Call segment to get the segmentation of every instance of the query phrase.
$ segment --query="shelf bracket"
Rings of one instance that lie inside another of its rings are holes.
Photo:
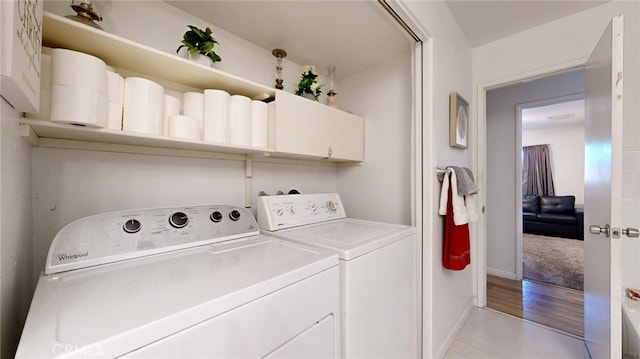
[[[252,200],[251,196],[252,192],[252,179],[253,173],[252,168],[253,160],[247,158],[245,161],[245,166],[244,189],[244,208],[252,208]]]
[[[36,147],[39,145],[39,138],[38,136],[30,125],[24,123],[20,123],[19,126],[19,135],[25,139],[31,146]]]

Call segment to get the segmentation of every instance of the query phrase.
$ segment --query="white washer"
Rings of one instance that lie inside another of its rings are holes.
[[[259,233],[255,218],[244,208],[223,205],[164,208],[108,213],[81,219],[63,228],[54,239],[49,252],[44,274],[40,277],[17,351],[17,358],[89,357],[108,358],[227,358],[340,357],[340,312],[338,256],[332,252],[279,239]]]
[[[415,358],[419,356],[418,266],[416,247],[416,232],[414,227],[359,220],[346,218],[345,210],[337,193],[270,196],[259,196],[257,214],[259,226],[263,231],[285,239],[332,250],[340,255],[342,319],[342,358]]]

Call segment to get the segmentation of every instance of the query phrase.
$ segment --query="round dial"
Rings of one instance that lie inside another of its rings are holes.
[[[129,219],[124,223],[123,228],[124,231],[131,234],[140,231],[141,227],[141,223],[138,220],[134,219]]]
[[[222,213],[218,211],[214,211],[210,216],[211,221],[217,223],[221,221],[223,217]]]
[[[185,213],[181,212],[175,212],[170,216],[169,221],[170,225],[175,228],[182,228],[186,226],[188,224],[189,220],[188,216]]]
[[[332,201],[328,201],[326,205],[329,211],[332,212],[336,212],[337,208],[336,203]]]
[[[280,208],[276,210],[276,215],[278,216],[282,216],[284,214],[284,210],[281,208]]]
[[[240,220],[239,219],[241,215],[239,211],[237,210],[232,210],[229,214],[230,219],[234,221]]]

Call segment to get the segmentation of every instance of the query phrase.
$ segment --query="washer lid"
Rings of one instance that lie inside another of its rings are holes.
[[[63,351],[56,354],[79,355],[100,351],[100,356],[111,357],[121,355],[150,342],[167,336],[332,267],[338,265],[338,256],[330,251],[260,235],[246,239],[209,245],[161,255],[53,275],[44,275],[40,278],[18,350],[18,357],[50,357],[55,347]]]
[[[342,260],[350,260],[399,240],[415,234],[415,227],[352,219],[347,218],[328,222],[283,230],[271,233],[282,238],[319,246],[336,251]]]

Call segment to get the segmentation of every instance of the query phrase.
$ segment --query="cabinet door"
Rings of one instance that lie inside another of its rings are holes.
[[[364,140],[364,122],[363,118],[296,95],[283,92],[277,92],[275,101],[270,104],[270,147],[279,153],[318,158],[324,158],[335,161],[362,161],[364,152],[363,144]]]

